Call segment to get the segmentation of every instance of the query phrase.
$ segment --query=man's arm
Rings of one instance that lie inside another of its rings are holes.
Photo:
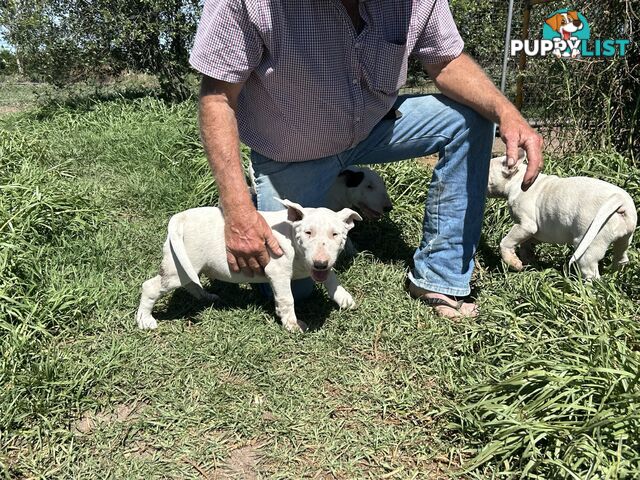
[[[506,152],[509,164],[514,165],[518,157],[518,146],[526,150],[528,161],[527,170],[522,183],[522,189],[527,190],[534,182],[543,165],[542,152],[542,137],[533,129],[529,125],[515,107],[495,86],[480,67],[467,55],[463,54],[452,60],[439,64],[426,64],[425,69],[441,92],[452,99],[473,109],[486,118],[499,125],[501,136],[506,145]]]
[[[267,247],[278,257],[283,253],[269,226],[261,215],[256,211],[249,194],[241,162],[238,128],[235,113],[238,97],[243,85],[224,82],[203,75],[199,99],[199,120],[201,137],[207,157],[218,187],[220,203],[225,219],[225,237],[227,253],[227,260],[232,271],[237,272],[241,270],[250,275],[254,272],[261,273],[269,261],[270,257]]]

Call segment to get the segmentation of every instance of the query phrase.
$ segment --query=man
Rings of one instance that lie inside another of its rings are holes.
[[[225,218],[228,261],[232,271],[261,272],[271,255],[282,253],[271,231],[254,206],[247,190],[239,153],[239,139],[251,148],[251,161],[255,173],[258,210],[276,210],[282,208],[272,197],[287,198],[308,207],[322,206],[324,198],[339,172],[350,164],[391,162],[439,152],[427,198],[422,240],[414,256],[414,269],[409,275],[409,294],[433,306],[441,316],[477,315],[476,305],[456,299],[469,295],[473,258],[480,235],[495,122],[499,125],[511,164],[516,162],[518,146],[526,150],[529,161],[522,189],[530,187],[542,166],[541,138],[473,61],[462,52],[463,44],[445,0],[206,0],[190,61],[202,74],[199,115],[202,140],[218,187]],[[398,96],[398,89],[405,83],[408,56],[418,58],[442,95]]]

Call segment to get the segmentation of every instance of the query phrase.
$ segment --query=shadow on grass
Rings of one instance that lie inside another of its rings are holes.
[[[132,83],[128,84],[114,84],[110,85],[88,84],[83,83],[61,87],[50,86],[49,90],[39,95],[37,101],[40,108],[34,114],[35,120],[46,120],[53,117],[61,110],[79,113],[90,111],[101,103],[119,100],[132,101],[145,97],[161,98],[158,86]]]
[[[349,235],[356,247],[360,251],[368,251],[375,257],[384,262],[395,261],[404,261],[408,266],[415,251],[415,246],[409,246],[405,241],[402,234],[402,228],[386,216],[382,220],[376,221],[365,221],[359,224]]]
[[[210,308],[220,311],[239,310],[246,309],[252,306],[258,306],[271,316],[276,324],[281,324],[276,314],[273,300],[266,298],[256,290],[235,284],[220,282],[215,282],[214,284],[205,288],[207,292],[216,294],[221,298],[213,303],[198,300],[182,287],[168,294],[169,298],[166,307],[153,312],[158,321],[181,321],[187,319],[194,324],[199,323],[198,314],[203,311]],[[296,301],[295,305],[298,318],[306,323],[310,331],[320,330],[333,310],[339,308],[323,294],[321,286],[316,285],[311,296],[305,299]]]

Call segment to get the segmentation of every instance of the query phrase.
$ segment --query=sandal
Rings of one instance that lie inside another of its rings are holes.
[[[421,294],[414,290],[420,288],[413,285],[407,278],[407,289],[411,297],[424,303],[434,309],[439,316],[449,318],[473,318],[479,315],[477,306],[472,303],[467,303],[462,300],[459,300],[437,292],[425,291]],[[445,298],[431,295],[443,295]],[[470,307],[464,311],[467,304]]]

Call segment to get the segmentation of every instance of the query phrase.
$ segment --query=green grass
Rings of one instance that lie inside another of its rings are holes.
[[[35,84],[27,81],[16,76],[4,76],[0,75],[0,115],[17,112],[25,109],[33,105],[37,100],[37,96],[45,87],[41,84]]]
[[[224,298],[220,306],[201,305],[180,290],[162,300],[156,309],[161,324],[156,332],[140,332],[133,321],[141,282],[157,272],[167,219],[175,211],[214,202],[216,197],[199,142],[194,104],[170,106],[153,99],[85,104],[0,117],[0,469],[7,478],[248,478],[456,478],[637,478],[639,470],[640,274],[637,239],[630,254],[630,268],[589,286],[562,272],[569,250],[548,245],[540,249],[540,267],[520,273],[506,272],[496,254],[499,241],[511,224],[502,201],[490,201],[474,284],[483,313],[479,319],[454,322],[435,317],[429,309],[408,297],[402,286],[413,248],[417,244],[430,171],[414,161],[380,167],[395,204],[391,217],[381,222],[360,224],[352,235],[363,253],[339,266],[339,276],[360,306],[355,312],[338,312],[321,290],[297,306],[299,315],[317,328],[307,335],[290,335],[276,323],[273,306],[244,286],[216,284],[207,287]],[[639,171],[613,152],[602,152],[548,160],[547,171],[565,174],[585,173],[621,184],[640,202]]]

